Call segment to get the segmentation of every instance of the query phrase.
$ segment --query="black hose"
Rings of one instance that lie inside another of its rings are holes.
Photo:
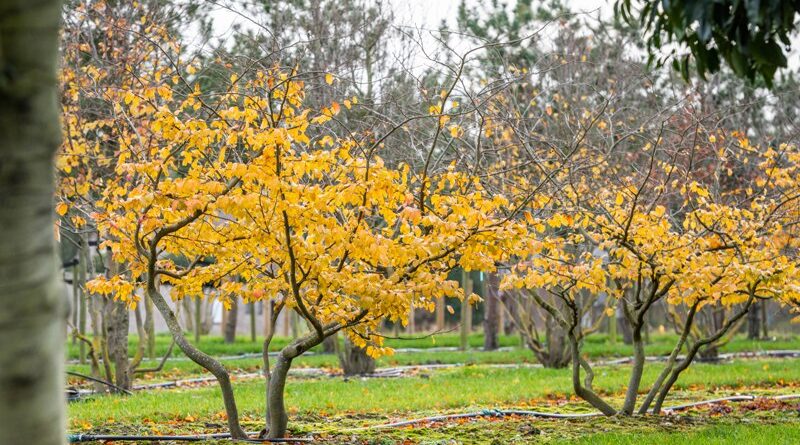
[[[86,375],[71,371],[66,371],[66,374],[85,379],[99,383],[105,385],[114,389],[127,395],[132,395],[131,391],[127,390],[107,381],[101,379]]]
[[[68,443],[77,443],[97,441],[149,441],[153,442],[164,441],[172,441],[195,442],[217,439],[228,439],[232,437],[229,433],[220,433],[216,434],[186,435],[165,436],[125,435],[103,435],[81,434],[73,434],[68,436]],[[309,438],[290,438],[262,439],[242,439],[239,441],[257,443],[311,443],[313,440]]]
[[[476,412],[441,415],[383,424],[344,430],[346,432],[390,428],[426,423],[438,422],[451,419],[485,417],[502,417],[508,415],[528,416],[537,418],[570,419],[598,417],[604,415],[599,412],[572,414],[543,412],[539,411],[506,409],[508,410],[486,409]],[[759,397],[752,395],[737,395],[678,405],[663,408],[663,412],[677,411],[697,406],[717,404],[723,402],[738,402],[755,400]],[[788,395],[769,396],[763,398],[775,400],[784,400],[800,398],[800,394],[790,394]]]

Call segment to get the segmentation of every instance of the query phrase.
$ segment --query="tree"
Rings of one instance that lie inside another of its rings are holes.
[[[0,318],[0,334],[4,340],[0,353],[0,436],[9,443],[26,443],[46,445],[59,445],[65,442],[65,413],[63,371],[64,333],[67,307],[64,289],[58,280],[53,210],[53,156],[59,145],[60,135],[58,120],[57,84],[58,36],[61,10],[59,1],[30,2],[7,0],[0,3],[0,93],[0,198],[4,204],[0,219],[3,229],[0,233],[0,298],[4,306]]]
[[[127,116],[119,142],[123,149],[115,167],[117,175],[104,192],[96,219],[118,263],[128,264],[129,273],[91,282],[92,290],[135,304],[138,297],[131,292],[138,279],[146,280],[146,290],[166,320],[179,348],[219,378],[233,434],[238,426],[235,401],[226,368],[188,343],[155,283],[157,278],[172,286],[171,298],[203,297],[202,286],[212,283],[225,304],[234,294],[246,302],[274,302],[274,315],[285,309],[297,313],[312,329],[281,349],[274,367],[267,366],[269,436],[283,437],[288,419],[283,401],[285,380],[293,360],[339,331],[345,331],[352,343],[374,356],[388,352],[377,329],[385,319],[405,323],[411,306],[432,310],[438,297],[465,297],[454,281],[447,281],[447,272],[458,264],[467,269],[492,269],[507,239],[519,233],[512,220],[501,215],[514,202],[500,195],[488,196],[477,178],[452,167],[412,172],[408,166],[389,169],[377,153],[390,134],[377,138],[370,134],[335,138],[323,130],[337,121],[337,116],[358,105],[357,98],[334,103],[319,111],[303,108],[304,86],[299,73],[276,70],[234,73],[222,94],[204,96],[198,85],[182,93],[180,74],[162,73],[173,85],[157,83],[158,74],[149,74],[144,89],[124,92],[118,112]],[[416,119],[426,119],[454,138],[461,130],[449,119],[466,114],[445,98]],[[188,265],[172,260],[179,254],[189,259]],[[234,274],[240,279],[225,279]]]
[[[800,3],[795,0],[742,1],[734,0],[723,0],[704,2],[685,0],[646,0],[642,1],[618,0],[615,4],[616,14],[631,23],[638,23],[647,35],[646,44],[651,58],[660,64],[672,56],[674,68],[680,71],[685,79],[689,80],[690,62],[694,62],[697,73],[702,78],[719,70],[723,60],[737,75],[753,81],[760,79],[768,86],[772,86],[776,70],[787,67],[786,54],[791,43],[791,36],[797,27],[796,17],[800,11]],[[666,57],[658,54],[670,43],[677,43],[680,47],[671,49]],[[679,56],[678,51],[687,49],[688,53]],[[633,11],[639,4],[643,5],[639,11]]]
[[[680,144],[671,149],[661,129],[651,145],[645,145],[640,160],[650,159],[649,166],[634,166],[636,157],[626,156],[626,165],[605,164],[609,160],[595,160],[594,165],[609,165],[609,170],[596,168],[589,178],[571,177],[571,184],[550,211],[537,218],[528,215],[528,224],[535,233],[518,256],[526,259],[515,266],[514,273],[504,280],[504,286],[534,290],[543,289],[559,304],[543,299],[537,291],[528,294],[565,329],[572,354],[573,386],[576,394],[607,415],[659,412],[673,384],[699,353],[713,347],[741,321],[754,301],[772,299],[790,303],[797,298],[795,245],[792,236],[796,220],[797,184],[792,178],[796,168],[796,149],[787,145],[764,151],[763,157],[742,138],[736,140],[740,149],[727,156],[725,150],[704,152],[694,146],[692,161],[683,166],[675,161],[682,158]],[[624,404],[614,408],[592,389],[593,370],[581,355],[584,340],[593,327],[585,327],[586,299],[603,294],[611,296],[631,325],[634,358]],[[682,316],[678,323],[680,336],[662,371],[637,409],[637,400],[646,359],[642,333],[649,311],[663,300]],[[760,171],[749,188],[712,192],[694,179],[679,189],[675,177],[690,178],[695,175],[710,184],[724,183],[723,178],[731,176],[726,157],[758,163]],[[693,332],[704,309],[710,312],[713,322],[697,333]],[[716,136],[711,135],[708,143],[715,149]],[[599,174],[619,185],[604,183]],[[685,347],[685,357],[678,358]]]

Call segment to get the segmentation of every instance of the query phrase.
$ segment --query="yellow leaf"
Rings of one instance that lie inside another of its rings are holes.
[[[618,192],[616,196],[615,202],[618,207],[624,203],[624,198],[621,192]]]
[[[459,126],[455,125],[453,125],[449,127],[449,130],[451,137],[456,138],[459,136],[460,130]]]
[[[332,85],[332,84],[334,80],[334,76],[331,74],[329,73],[325,75],[325,81],[328,85]]]
[[[452,306],[451,305],[447,305],[446,307],[447,311],[451,314],[454,314],[454,310]]]
[[[56,211],[60,216],[64,216],[67,212],[69,208],[68,204],[61,202],[56,207]]]
[[[528,224],[532,224],[532,226],[536,222],[532,215],[529,211],[525,211],[524,214],[524,216]]]

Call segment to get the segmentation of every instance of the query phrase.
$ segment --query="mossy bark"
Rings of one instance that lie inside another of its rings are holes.
[[[58,264],[54,234],[53,201],[54,186],[53,157],[60,140],[57,97],[58,28],[60,21],[60,2],[53,0],[30,1],[2,0],[0,4],[0,209],[0,304],[0,339],[0,442],[9,444],[60,445],[66,441],[63,351],[68,303],[64,285],[58,281]]]

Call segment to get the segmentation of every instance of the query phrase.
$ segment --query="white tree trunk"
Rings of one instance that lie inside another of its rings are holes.
[[[63,354],[67,301],[64,285],[57,280],[57,259],[54,238],[53,197],[54,185],[52,161],[60,139],[57,99],[57,68],[58,30],[61,9],[59,1],[0,0],[0,228],[0,355],[0,441],[4,444],[61,445],[66,441]]]

